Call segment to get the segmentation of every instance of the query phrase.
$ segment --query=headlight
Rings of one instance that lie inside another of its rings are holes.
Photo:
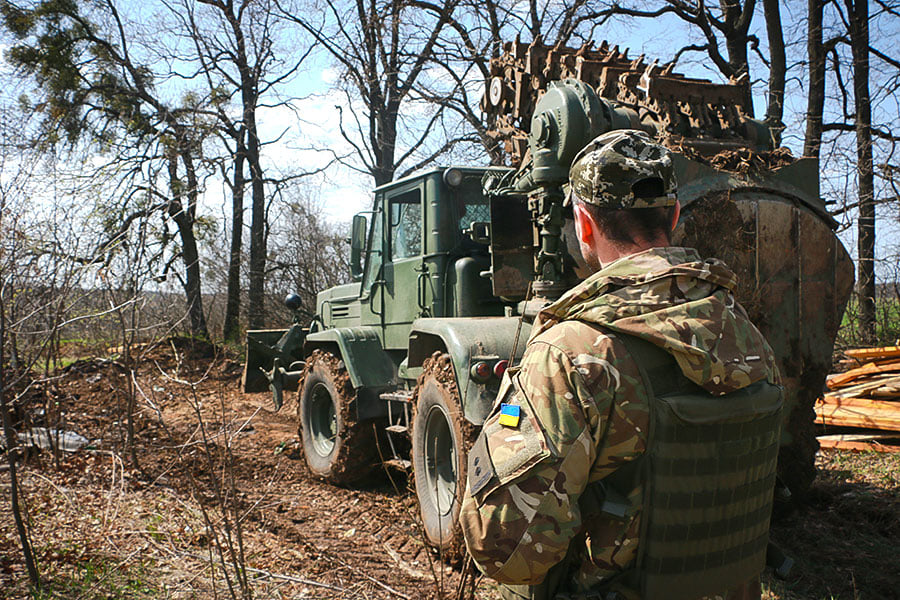
[[[459,169],[451,168],[444,171],[443,175],[443,179],[446,185],[450,187],[455,187],[459,186],[462,182],[463,178],[463,173]]]

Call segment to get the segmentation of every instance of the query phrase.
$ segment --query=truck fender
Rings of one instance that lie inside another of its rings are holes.
[[[367,326],[328,329],[307,334],[304,344],[304,355],[308,356],[316,349],[322,349],[333,353],[343,360],[352,385],[357,391],[358,404],[357,409],[359,420],[379,416],[386,411],[379,397],[380,391],[397,386],[397,368],[383,347],[376,328]]]
[[[480,383],[472,379],[470,372],[472,365],[481,360],[493,361],[510,359],[518,330],[518,341],[513,362],[518,362],[522,357],[531,329],[531,323],[520,322],[518,317],[466,317],[462,318],[419,318],[413,323],[410,335],[408,362],[409,368],[420,367],[425,360],[435,352],[447,352],[451,359],[462,403],[463,414],[470,423],[480,426],[489,413],[498,392],[500,379],[492,375],[486,383]]]

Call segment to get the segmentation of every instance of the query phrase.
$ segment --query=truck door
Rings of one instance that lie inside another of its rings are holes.
[[[384,314],[383,264],[386,245],[384,241],[384,200],[380,194],[376,194],[375,203],[371,216],[371,223],[369,233],[368,249],[363,279],[360,291],[360,315],[362,324],[381,328],[384,324]]]
[[[386,223],[388,227],[387,238],[388,244],[383,273],[385,348],[406,348],[411,324],[423,311],[422,306],[428,306],[431,298],[421,298],[422,294],[428,292],[428,285],[423,285],[422,256],[425,225],[423,218],[421,181],[413,187],[394,191],[387,197]]]

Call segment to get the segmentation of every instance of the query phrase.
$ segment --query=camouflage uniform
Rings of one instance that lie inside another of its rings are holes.
[[[589,483],[602,480],[645,452],[649,405],[638,368],[617,334],[627,334],[648,340],[671,354],[686,377],[714,395],[722,395],[763,379],[776,383],[777,373],[772,350],[733,297],[737,278],[720,260],[702,260],[693,249],[671,247],[650,249],[613,262],[571,290],[539,314],[520,366],[505,378],[496,404],[471,452],[466,496],[461,507],[460,520],[470,554],[485,574],[507,585],[505,596],[529,598],[536,592],[527,586],[542,582],[550,569],[569,555],[561,589],[571,593],[586,593],[631,565],[636,556],[642,496],[640,486],[628,498],[629,509],[620,519],[604,514],[582,521],[583,495]],[[516,427],[500,424],[500,402],[520,406],[520,416]]]

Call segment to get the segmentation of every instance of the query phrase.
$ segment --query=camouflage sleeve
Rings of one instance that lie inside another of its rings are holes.
[[[507,584],[539,583],[552,566],[564,558],[571,540],[582,526],[578,499],[584,490],[596,455],[596,436],[604,416],[610,411],[615,386],[611,380],[604,385],[592,386],[594,393],[590,393],[578,368],[563,351],[552,345],[538,341],[530,345],[519,370],[513,373],[501,390],[500,402],[520,407],[518,421],[505,417],[498,401],[469,456],[469,481],[459,517],[470,554],[488,576]]]

